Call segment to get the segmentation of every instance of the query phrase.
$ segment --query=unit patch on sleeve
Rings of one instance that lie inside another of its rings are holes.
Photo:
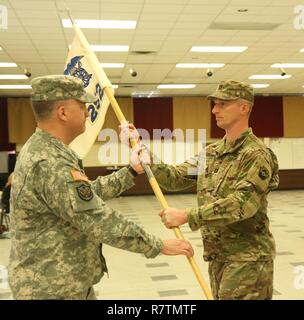
[[[76,188],[79,198],[85,201],[90,201],[93,197],[93,193],[91,189],[90,185],[84,184],[79,185],[81,186],[76,187]]]
[[[267,168],[263,166],[262,166],[259,171],[259,177],[263,180],[267,179],[269,176],[269,172]]]

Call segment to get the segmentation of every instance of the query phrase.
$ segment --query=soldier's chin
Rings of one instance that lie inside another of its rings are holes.
[[[225,129],[225,125],[219,120],[215,121],[217,122],[217,126],[222,129]]]

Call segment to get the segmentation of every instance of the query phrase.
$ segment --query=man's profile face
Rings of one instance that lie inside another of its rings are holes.
[[[86,119],[89,115],[88,110],[87,112],[86,104],[77,100],[71,99],[70,99],[66,101],[65,105],[67,112],[67,125],[71,133],[76,137],[81,134],[85,131],[86,127],[85,128]]]
[[[232,101],[216,99],[212,102],[214,102],[214,106],[213,107],[212,112],[215,116],[216,122],[217,122],[217,126],[225,130],[226,130],[230,128],[236,123],[242,119],[241,108],[241,106],[237,99]]]

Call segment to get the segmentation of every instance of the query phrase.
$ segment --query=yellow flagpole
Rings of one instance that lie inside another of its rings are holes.
[[[107,96],[118,119],[121,125],[122,124],[128,123],[122,112],[110,88],[112,86],[111,83],[102,69],[96,56],[91,50],[89,44],[86,39],[81,30],[74,22],[70,17],[73,24],[74,29],[81,43],[88,52],[88,59],[96,69],[97,68],[96,74],[99,82],[102,85],[104,92]],[[143,165],[144,169],[148,178],[148,180],[155,194],[163,209],[165,209],[169,207],[167,202],[155,178],[151,169],[148,165]],[[213,297],[202,275],[194,258],[193,257],[187,258],[203,291],[205,295],[208,300],[213,300]],[[178,227],[176,227],[171,229],[174,231],[176,237],[180,239],[185,239],[182,233]],[[132,149],[137,145],[137,141],[131,141]]]

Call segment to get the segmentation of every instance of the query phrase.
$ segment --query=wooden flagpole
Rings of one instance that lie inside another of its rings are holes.
[[[99,71],[95,70],[99,83],[102,85],[104,92],[107,96],[118,119],[121,125],[122,124],[128,123],[124,116],[115,98],[110,89],[111,83],[102,69],[96,56],[91,50],[88,42],[80,29],[74,22],[70,17],[75,31],[80,41],[83,46],[88,52],[88,60],[96,67],[97,65],[100,69]],[[163,194],[151,169],[148,165],[143,165],[145,171],[149,182],[155,194],[163,209],[165,209],[169,207],[167,202]],[[202,276],[197,264],[193,257],[187,258],[203,291],[205,295],[208,300],[213,300],[213,297],[205,281]],[[178,227],[172,228],[174,232],[176,237],[180,239],[185,239],[182,233]],[[131,141],[132,149],[137,145],[137,141]]]

